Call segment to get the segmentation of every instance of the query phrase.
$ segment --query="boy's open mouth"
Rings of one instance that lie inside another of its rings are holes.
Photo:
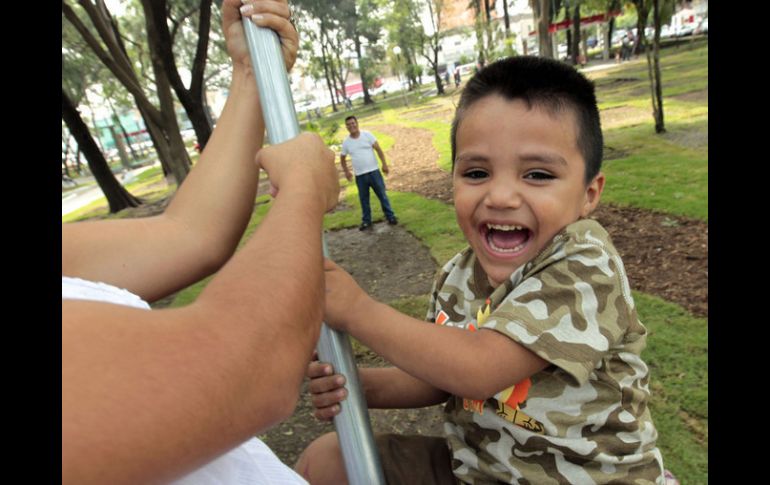
[[[487,241],[488,245],[493,251],[501,253],[516,253],[524,249],[531,237],[532,231],[522,226],[486,223],[481,226],[482,237]]]

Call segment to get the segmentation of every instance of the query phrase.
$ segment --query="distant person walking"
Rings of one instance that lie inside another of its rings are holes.
[[[631,59],[631,55],[634,47],[635,41],[634,35],[632,31],[628,31],[626,35],[622,38],[621,59],[622,61],[626,61]]]
[[[376,151],[382,163],[382,172],[388,174],[389,170],[384,153],[376,139],[370,132],[360,130],[356,116],[348,116],[345,120],[346,127],[350,135],[343,141],[341,153],[341,164],[348,181],[352,181],[352,174],[346,163],[346,157],[350,156],[362,210],[362,222],[358,229],[363,231],[370,228],[372,224],[369,188],[373,189],[380,202],[384,214],[389,224],[394,225],[398,223],[387,196],[385,184],[373,151]]]

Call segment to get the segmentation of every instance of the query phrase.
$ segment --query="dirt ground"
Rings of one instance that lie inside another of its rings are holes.
[[[706,317],[708,309],[708,226],[706,222],[633,208],[622,208],[604,204],[592,215],[607,228],[623,258],[632,288],[678,304],[697,316]],[[356,228],[329,232],[326,238],[331,257],[350,272],[363,288],[380,301],[387,302],[406,296],[429,294],[437,264],[423,245],[402,227],[379,223],[370,231],[361,232]],[[450,204],[452,200],[450,175],[436,167],[438,154],[431,142],[432,134],[427,130],[389,125],[374,125],[366,128],[391,135],[397,142],[387,153],[392,171],[386,181],[389,191],[412,192]],[[332,424],[320,422],[313,418],[309,397],[304,391],[293,417],[260,436],[286,464],[292,465],[306,446],[316,437],[334,429]],[[369,410],[374,432],[416,433],[430,435],[441,435],[441,405],[419,410]],[[363,350],[355,356],[360,366],[382,366],[388,364],[373,353]],[[135,209],[138,215],[148,215],[163,209],[165,200],[153,206]],[[380,207],[375,202],[373,208],[376,214]],[[152,306],[163,306],[167,299]]]

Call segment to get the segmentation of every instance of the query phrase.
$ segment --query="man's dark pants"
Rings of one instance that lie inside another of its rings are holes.
[[[359,194],[359,198],[362,209],[362,224],[369,225],[372,221],[371,217],[370,198],[369,188],[373,189],[381,204],[382,209],[386,219],[390,220],[395,219],[395,215],[392,209],[388,198],[386,194],[386,189],[384,181],[379,169],[367,173],[355,176],[355,179]]]

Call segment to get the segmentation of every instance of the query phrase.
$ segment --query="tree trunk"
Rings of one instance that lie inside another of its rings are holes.
[[[434,60],[433,62],[435,81],[437,88],[437,94],[441,95],[445,94],[445,93],[438,67],[438,46],[433,49],[434,53]],[[437,32],[436,35],[437,37]]]
[[[161,128],[170,153],[169,163],[172,174],[178,186],[182,184],[191,167],[191,162],[182,138],[177,120],[170,82],[158,48],[161,42],[159,35],[159,30],[152,15],[145,15],[145,19],[149,45],[156,86],[156,92],[160,105],[160,115],[162,122]],[[162,20],[165,24],[165,15]]]
[[[114,125],[110,125],[108,128],[116,146],[121,164],[124,168],[124,170],[131,170],[131,165],[128,159],[128,156],[126,152],[125,146],[122,140],[115,129]]]
[[[330,95],[330,99],[332,104],[333,110],[335,113],[338,111],[335,100],[334,96],[334,92],[330,78],[329,68],[327,58],[326,49],[326,45],[324,39],[325,34],[323,28],[323,22],[321,28],[321,50],[322,56],[321,58],[324,71],[324,75],[326,82]]]
[[[364,105],[375,104],[369,93],[367,84],[366,75],[366,69],[365,62],[362,56],[361,46],[359,37],[357,33],[354,36],[354,43],[358,61],[359,69],[363,92],[364,98]]]
[[[156,52],[170,84],[184,108],[196,134],[197,141],[202,149],[205,146],[212,132],[212,127],[206,108],[204,99],[205,93],[203,80],[209,37],[209,32],[211,13],[211,0],[200,0],[198,41],[195,58],[193,63],[190,89],[185,88],[178,71],[173,53],[173,40],[169,32],[166,14],[167,10],[167,0],[141,0],[148,28],[148,41],[150,45],[150,50]]]
[[[606,33],[604,46],[605,56],[605,61],[611,57],[612,45],[611,46],[612,35],[615,29],[615,17],[611,15],[620,7],[620,0],[612,0],[608,5],[605,17],[607,22],[605,32]]]
[[[113,117],[115,122],[120,129],[120,135],[125,142],[125,145],[127,145],[131,153],[132,158],[135,163],[138,161],[138,157],[133,147],[129,136],[121,122],[119,116],[110,102],[110,107],[113,113]]]
[[[510,36],[510,24],[508,8],[508,0],[503,0],[504,19],[505,27],[505,37],[507,40]]]
[[[664,111],[662,93],[662,82],[660,66],[659,51],[659,40],[656,40],[653,52],[654,69],[655,79],[655,96],[657,100],[657,107],[658,107],[655,118],[655,129],[656,133],[665,133],[666,131],[664,121]],[[657,5],[657,0],[654,1]]]
[[[485,28],[487,36],[487,43],[486,47],[487,57],[491,56],[494,44],[492,36],[492,25],[491,12],[489,0],[484,0],[485,14]],[[491,62],[491,58],[487,60]]]
[[[537,31],[539,47],[539,57],[553,58],[553,46],[549,30],[550,20],[550,0],[531,0],[535,16],[537,19]]]
[[[571,51],[572,59],[572,64],[576,65],[580,64],[580,54],[581,32],[581,25],[580,2],[577,0],[573,12],[573,18],[572,53]]]
[[[63,164],[64,172],[67,177],[71,177],[70,175],[69,168],[67,163],[67,159],[70,151],[70,145],[71,135],[67,134],[65,149],[65,151],[63,155]]]
[[[482,14],[480,0],[474,0],[475,19],[474,26],[478,50],[478,63],[482,68],[486,63],[487,59],[484,39],[483,35]]]
[[[76,170],[79,176],[83,174],[83,168],[81,162],[81,150],[79,145],[78,144],[75,156]]]
[[[632,53],[637,56],[640,54],[643,47],[645,45],[646,35],[645,31],[649,14],[649,7],[646,1],[642,0],[634,2],[637,12],[637,33]]]
[[[648,75],[650,80],[651,96],[653,112],[653,116],[655,121],[655,129],[656,133],[665,133],[662,91],[662,84],[659,61],[659,50],[660,30],[661,26],[658,0],[653,0],[653,12],[655,29],[651,54],[648,42],[646,50],[648,65]]]
[[[336,83],[338,84],[337,93],[343,97],[341,101],[338,97],[338,102],[343,102],[347,99],[346,80],[347,76],[344,72],[344,65],[340,56],[340,51],[334,51],[334,57],[332,60],[331,65],[333,76],[332,76]],[[334,62],[334,58],[336,58],[336,67],[335,69]]]
[[[417,73],[411,66],[418,66],[416,59],[416,55],[414,50],[407,50],[408,54],[407,59],[409,59],[410,65],[410,69],[408,69],[409,77],[409,83],[410,85],[409,90],[412,91],[419,88],[420,84]]]
[[[174,117],[175,132],[166,127],[169,110],[162,104],[161,110],[157,109],[149,100],[144,92],[133,65],[128,56],[116,24],[102,1],[95,5],[86,0],[78,0],[91,21],[105,47],[106,51],[88,28],[83,23],[66,2],[62,1],[62,10],[65,16],[76,29],[95,54],[132,95],[149,131],[166,176],[177,172],[185,174],[175,181],[180,184],[189,169],[189,157],[184,149],[178,154],[169,147],[169,140],[175,136],[181,141],[172,104],[171,113]],[[165,91],[168,91],[168,97],[161,86],[156,86],[156,92],[162,100],[171,98],[168,82],[153,46],[153,41],[149,40],[156,79],[160,84],[165,80]],[[148,35],[157,35],[151,16],[145,16]],[[187,167],[183,166],[187,160]],[[181,168],[177,167],[181,163]]]
[[[573,47],[572,34],[574,27],[574,20],[572,15],[572,11],[569,7],[569,5],[565,5],[565,19],[572,19],[573,23],[570,27],[566,29],[565,36],[566,36],[567,52],[567,58],[572,60],[573,56],[572,57]],[[557,48],[557,56],[558,54],[558,46]]]
[[[85,156],[90,169],[98,184],[108,201],[110,213],[114,213],[128,207],[136,207],[142,204],[140,200],[129,193],[115,178],[103,154],[99,149],[77,110],[63,89],[62,91],[62,117]]]
[[[602,51],[602,57],[604,61],[609,60],[610,56],[610,47],[609,26],[609,22],[605,21],[606,22],[602,22],[601,27],[602,36],[604,40]]]

